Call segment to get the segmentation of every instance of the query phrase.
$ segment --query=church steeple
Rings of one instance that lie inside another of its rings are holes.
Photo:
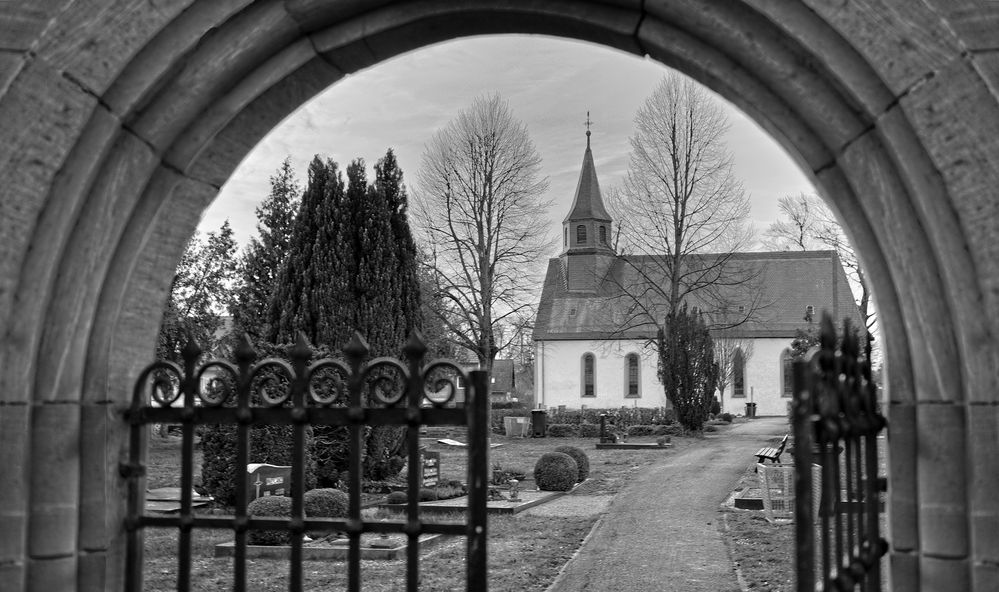
[[[601,252],[613,254],[613,250],[610,246],[612,220],[604,205],[594,164],[590,142],[591,133],[589,129],[591,122],[587,111],[586,149],[584,153],[580,175],[572,205],[568,214],[563,223],[563,255],[579,252]]]

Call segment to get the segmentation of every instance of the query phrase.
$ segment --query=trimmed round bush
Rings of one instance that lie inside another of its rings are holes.
[[[577,437],[579,432],[578,431],[579,426],[571,424],[549,424],[547,427],[547,437]]]
[[[304,495],[303,501],[306,515],[315,518],[337,518],[346,516],[348,511],[349,499],[347,494],[340,490],[332,488],[323,488],[307,491]]]
[[[266,496],[255,499],[247,505],[247,514],[252,517],[273,517],[290,518],[292,511],[292,501],[290,497],[280,496]],[[248,534],[248,545],[290,545],[290,530],[271,530],[249,529]]]
[[[408,502],[408,497],[406,493],[402,491],[394,491],[387,496],[387,503],[392,504],[404,504]]]
[[[581,423],[578,427],[578,436],[585,438],[596,438],[600,437],[600,431],[599,424],[589,423]]]
[[[418,493],[418,501],[422,502],[429,501],[435,501],[439,498],[435,489],[427,488],[421,488]]]
[[[537,462],[534,469],[534,479],[539,490],[546,491],[570,491],[575,484],[579,473],[578,466],[570,455],[560,452],[550,452],[542,455]]]
[[[577,447],[564,445],[555,448],[553,452],[560,452],[569,455],[576,462],[578,471],[577,482],[583,482],[588,476],[590,468],[588,457],[584,451]]]
[[[727,413],[721,413],[718,417],[719,420],[724,421],[730,423],[733,421],[733,416],[731,413],[725,412]]]

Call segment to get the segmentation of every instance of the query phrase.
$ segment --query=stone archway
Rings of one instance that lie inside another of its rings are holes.
[[[999,8],[956,9],[938,0],[813,3],[603,0],[580,1],[476,0],[460,4],[440,1],[198,0],[153,5],[137,0],[24,2],[0,13],[0,176],[0,321],[3,331],[0,383],[0,440],[12,475],[0,496],[0,577],[32,589],[119,589],[121,576],[121,510],[117,464],[124,434],[119,412],[137,367],[148,358],[171,273],[200,213],[245,153],[286,114],[340,77],[410,49],[462,35],[519,32],[568,36],[651,57],[691,75],[744,109],[794,155],[844,220],[873,280],[886,333],[892,430],[890,519],[896,589],[992,589],[999,586],[998,484],[999,423],[996,364],[999,359],[999,270],[997,266],[999,115],[999,37],[994,34]]]

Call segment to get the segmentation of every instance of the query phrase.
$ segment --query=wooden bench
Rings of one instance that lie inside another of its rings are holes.
[[[778,447],[768,447],[762,448],[755,453],[755,455],[758,459],[758,463],[764,463],[768,458],[773,463],[779,463],[781,454],[783,453],[788,439],[788,434],[785,434]]]

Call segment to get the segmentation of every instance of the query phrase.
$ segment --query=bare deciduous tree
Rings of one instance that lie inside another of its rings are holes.
[[[622,187],[611,193],[614,208],[629,224],[623,225],[622,248],[629,272],[619,286],[631,309],[628,326],[661,325],[664,318],[675,313],[685,301],[699,308],[711,328],[744,324],[763,306],[756,280],[760,277],[760,270],[740,263],[733,253],[751,246],[754,232],[748,222],[749,200],[732,170],[731,156],[723,141],[728,120],[714,99],[693,81],[674,73],[666,76],[635,116],[636,132],[631,139],[629,169]],[[741,294],[738,303],[732,301],[734,293]],[[742,310],[737,316],[731,310]]]
[[[876,322],[876,315],[872,305],[870,286],[856,253],[832,212],[816,194],[799,193],[779,198],[780,218],[769,226],[761,243],[767,248],[773,250],[799,250],[828,249],[836,251],[846,272],[868,331],[873,333]]]
[[[471,106],[434,135],[423,154],[416,192],[416,221],[431,253],[430,261],[437,295],[445,304],[438,313],[456,344],[475,353],[481,366],[489,371],[497,352],[508,344],[498,342],[494,329],[506,320],[530,311],[539,277],[539,263],[551,249],[546,213],[551,202],[541,200],[549,182],[540,176],[541,160],[525,126],[513,117],[507,103],[497,95],[475,99]]]

